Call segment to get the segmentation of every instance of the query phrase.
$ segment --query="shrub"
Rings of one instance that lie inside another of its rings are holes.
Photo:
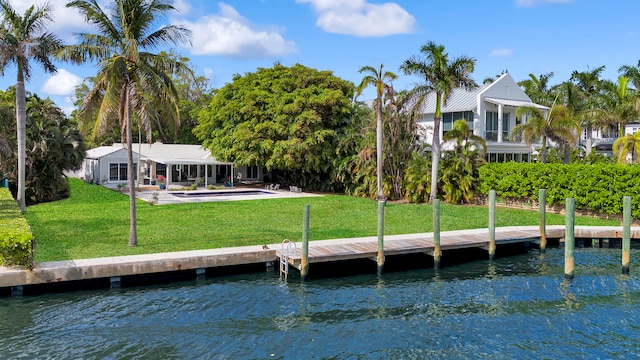
[[[640,219],[640,183],[636,180],[640,178],[640,165],[628,165],[597,163],[592,165],[584,164],[572,164],[512,163],[491,163],[480,168],[480,182],[478,191],[487,195],[489,190],[494,189],[498,197],[538,202],[538,189],[547,189],[547,202],[549,206],[564,205],[566,198],[571,197],[576,200],[576,208],[604,214],[621,214],[623,209],[622,200],[625,195],[632,196],[632,216]]]
[[[31,268],[33,259],[33,243],[34,237],[29,228],[29,225],[19,209],[8,188],[0,188],[0,265],[8,266],[19,265],[26,266]]]

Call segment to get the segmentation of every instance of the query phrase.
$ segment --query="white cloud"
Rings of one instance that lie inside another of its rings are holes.
[[[361,37],[379,37],[397,34],[413,33],[416,19],[404,9],[395,3],[372,4],[365,0],[296,0],[297,3],[310,3],[318,15],[316,25],[328,32],[342,34],[353,35]]]
[[[496,50],[492,50],[490,54],[491,57],[508,57],[513,56],[513,50],[511,49],[494,49]]]
[[[280,29],[274,28],[260,28],[243,17],[231,6],[224,3],[219,3],[219,14],[203,16],[195,22],[191,22],[180,19],[173,19],[172,22],[184,25],[192,31],[192,42],[191,53],[197,55],[207,54],[220,55],[238,58],[266,58],[293,53],[297,50],[294,42],[286,40],[282,35]]]
[[[571,3],[575,0],[516,0],[516,5],[519,7],[531,7],[536,6],[542,3]]]
[[[211,78],[214,73],[213,69],[209,68],[205,68],[204,71],[204,75],[209,78]]]
[[[186,0],[175,0],[173,5],[179,13],[184,15],[189,13],[191,9],[191,7],[187,2]]]
[[[76,86],[80,85],[82,81],[80,77],[61,68],[42,85],[41,92],[52,95],[67,96],[74,94]]]

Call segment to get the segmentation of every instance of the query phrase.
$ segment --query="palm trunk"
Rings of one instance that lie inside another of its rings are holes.
[[[442,96],[440,93],[436,93],[436,110],[434,120],[434,124],[432,146],[432,156],[431,179],[431,187],[429,199],[429,203],[433,203],[433,200],[437,198],[438,178],[438,172],[440,156],[440,139],[439,132],[440,134],[441,111],[441,102]]]
[[[16,199],[19,207],[22,212],[26,211],[25,191],[26,177],[25,179],[26,163],[26,99],[24,81],[24,77],[22,65],[18,61],[18,71],[16,87],[16,114],[17,136],[17,142],[18,146],[17,153],[18,162],[17,175],[17,194]]]
[[[544,136],[542,138],[542,145],[540,157],[541,157],[541,161],[542,163],[546,163],[547,144],[547,138],[548,137]]]
[[[382,184],[383,172],[383,140],[382,117],[382,98],[379,97],[377,102],[376,113],[376,140],[377,170],[377,200],[381,201],[385,200],[385,196],[383,190]]]
[[[124,86],[124,92],[126,90],[124,108],[125,106],[124,112],[126,128],[126,138],[128,158],[128,166],[127,173],[129,186],[130,208],[130,229],[129,246],[133,247],[137,246],[137,228],[136,205],[136,192],[134,174],[135,176],[132,148],[132,127],[130,112],[130,91],[129,86]]]

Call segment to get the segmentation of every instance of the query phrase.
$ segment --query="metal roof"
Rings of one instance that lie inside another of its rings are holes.
[[[532,107],[543,110],[548,110],[551,108],[541,105],[528,101],[524,101],[509,99],[504,99],[489,97],[484,97],[483,100],[493,104],[506,106],[509,107],[520,107],[527,106]]]
[[[139,153],[142,160],[150,160],[158,163],[167,164],[197,164],[220,165],[232,165],[232,162],[225,162],[219,161],[212,157],[209,151],[200,145],[176,144],[165,144],[161,143],[145,144],[133,143],[132,148],[135,157]],[[115,143],[111,146],[105,146],[93,149],[87,151],[87,158],[97,158],[108,155],[116,151],[125,149],[124,144],[120,143]]]
[[[84,156],[88,159],[97,159],[111,154],[118,151],[122,150],[124,148],[121,146],[115,146],[111,145],[113,146],[102,146],[88,150],[86,152],[86,156]]]
[[[484,85],[474,89],[470,90],[459,88],[454,88],[445,104],[441,107],[441,112],[473,111],[477,106],[477,95],[484,90],[488,86]],[[426,100],[422,107],[422,113],[425,114],[435,113],[436,103],[436,98],[435,93],[427,96]]]

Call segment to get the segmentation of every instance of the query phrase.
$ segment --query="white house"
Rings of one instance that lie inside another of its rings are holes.
[[[199,145],[167,144],[157,142],[152,144],[133,144],[132,149],[134,160],[134,171],[140,184],[150,184],[155,181],[161,176],[165,177],[167,185],[187,185],[195,183],[203,185],[225,183],[230,180],[243,181],[261,181],[264,175],[264,168],[257,166],[248,166],[234,167],[234,163],[219,161],[212,157],[208,150]],[[123,144],[116,143],[111,146],[103,146],[88,150],[82,167],[75,175],[88,181],[106,184],[118,184],[127,182],[127,171],[128,167],[127,150]]]
[[[546,113],[549,108],[532,102],[532,101],[507,72],[491,83],[472,90],[454,89],[446,103],[441,109],[442,115],[440,134],[440,140],[447,131],[451,130],[453,122],[459,119],[465,119],[475,135],[484,138],[487,143],[487,161],[492,162],[504,162],[508,161],[529,162],[531,158],[531,147],[521,141],[511,141],[509,136],[512,129],[526,119],[518,119],[515,114],[518,107],[527,106],[536,107]],[[431,143],[433,138],[433,127],[436,104],[436,96],[429,96],[423,106],[423,119],[419,122],[424,134],[424,139],[427,143]]]

